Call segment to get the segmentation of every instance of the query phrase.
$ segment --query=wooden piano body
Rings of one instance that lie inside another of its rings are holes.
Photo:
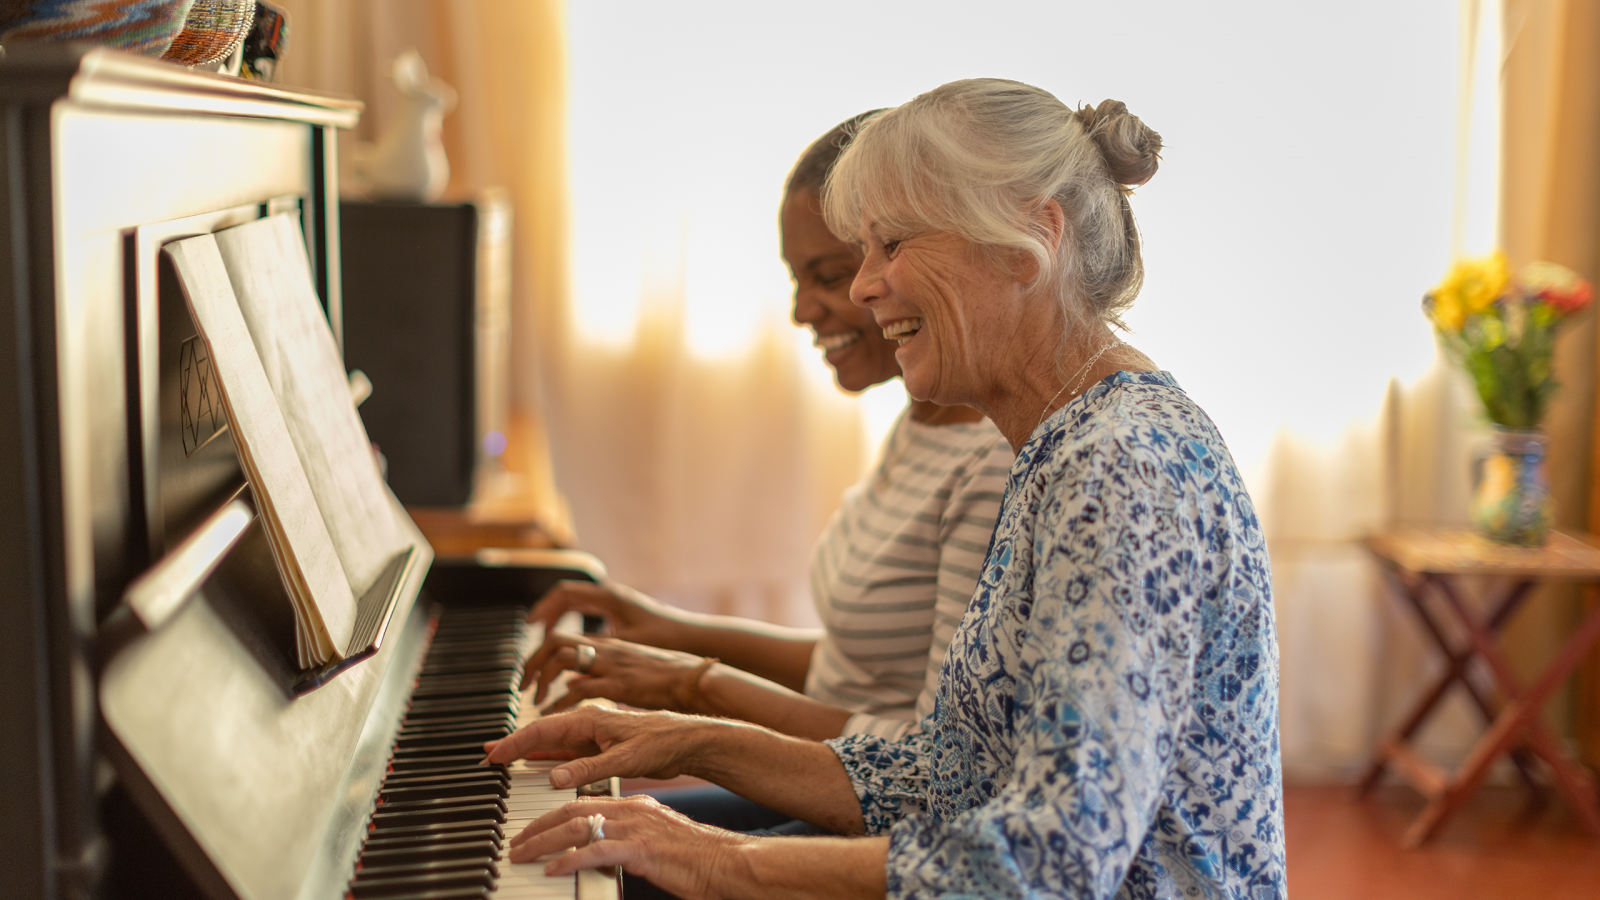
[[[418,599],[433,556],[418,532],[410,565],[392,588],[392,617],[377,653],[298,697],[291,614],[242,476],[180,293],[160,254],[162,243],[288,210],[300,216],[318,289],[336,337],[340,331],[336,130],[354,125],[361,105],[337,96],[285,91],[96,49],[51,47],[12,52],[0,66],[0,499],[0,866],[4,897],[21,900],[194,895],[281,900],[342,897],[428,631],[430,601]],[[487,586],[471,571],[455,570],[433,593],[530,595],[561,573],[537,568],[489,574],[507,583]]]

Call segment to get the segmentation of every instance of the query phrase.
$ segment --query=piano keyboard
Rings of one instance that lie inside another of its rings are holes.
[[[479,609],[447,608],[442,611],[402,724],[347,897],[353,900],[543,900],[549,898],[589,900],[594,893],[617,897],[616,879],[587,873],[578,878],[545,876],[544,861],[511,865],[508,840],[533,819],[577,797],[575,789],[556,789],[547,782],[551,763],[518,761],[509,766],[481,765],[483,742],[502,737],[539,716],[530,692],[518,694],[521,665],[536,634],[523,623],[524,610],[512,606]]]

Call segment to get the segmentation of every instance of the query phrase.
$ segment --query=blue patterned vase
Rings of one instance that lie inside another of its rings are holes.
[[[1484,537],[1493,542],[1533,547],[1542,546],[1551,528],[1552,504],[1546,470],[1547,437],[1542,431],[1497,428],[1479,470],[1472,501],[1472,523]]]

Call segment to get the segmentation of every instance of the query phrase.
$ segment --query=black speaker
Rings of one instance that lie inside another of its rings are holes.
[[[369,435],[387,461],[388,484],[404,504],[426,506],[461,506],[470,502],[475,480],[504,448],[509,286],[509,204],[498,193],[457,204],[404,204],[345,201],[340,206],[345,361],[348,368],[364,371],[374,388],[359,410]]]

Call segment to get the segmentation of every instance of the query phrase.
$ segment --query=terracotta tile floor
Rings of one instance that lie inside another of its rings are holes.
[[[1347,787],[1289,786],[1284,793],[1291,900],[1589,900],[1600,900],[1600,841],[1588,836],[1560,800],[1548,792],[1540,804],[1519,788],[1487,788],[1432,841],[1419,851],[1404,851],[1399,846],[1402,834],[1424,805],[1420,796],[1406,787],[1387,787],[1358,802]],[[624,793],[664,787],[664,782],[624,779]],[[703,783],[685,776],[665,785],[685,788]]]
[[[1527,792],[1515,787],[1485,789],[1428,844],[1418,851],[1403,851],[1398,844],[1405,829],[1424,804],[1420,796],[1404,787],[1383,788],[1359,802],[1348,788],[1293,786],[1286,789],[1285,806],[1290,897],[1294,900],[1365,900],[1450,898],[1457,900],[1532,898],[1542,900],[1600,900],[1600,841],[1588,835],[1559,799],[1547,793],[1542,803],[1531,800]]]

